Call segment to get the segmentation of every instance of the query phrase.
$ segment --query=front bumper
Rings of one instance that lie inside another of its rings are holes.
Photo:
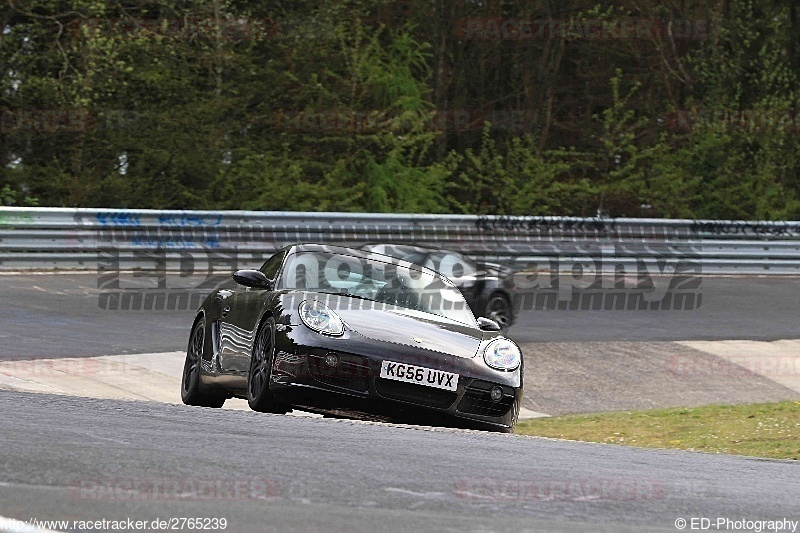
[[[350,332],[343,337],[329,337],[315,333],[302,326],[278,326],[276,333],[276,351],[270,388],[277,396],[294,405],[302,405],[321,409],[364,412],[404,421],[424,419],[426,415],[436,414],[456,418],[483,426],[511,428],[516,420],[522,397],[522,367],[512,372],[502,372],[489,368],[480,356],[469,359],[441,353],[414,346],[378,341]],[[380,374],[381,364],[385,360],[459,374],[457,391],[452,391],[382,378]],[[503,389],[502,399],[492,401],[489,392],[495,385]],[[336,355],[337,364],[331,367],[326,361],[328,355]]]

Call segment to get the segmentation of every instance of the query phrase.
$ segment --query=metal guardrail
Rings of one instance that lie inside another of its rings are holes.
[[[0,207],[0,271],[64,269],[69,270],[166,270],[186,273],[256,266],[277,249],[299,241],[358,246],[368,243],[403,243],[459,251],[477,259],[504,263],[529,270],[573,272],[577,269],[608,273],[647,271],[651,273],[734,274],[800,274],[800,222],[776,222],[492,216],[216,211],[177,211]]]

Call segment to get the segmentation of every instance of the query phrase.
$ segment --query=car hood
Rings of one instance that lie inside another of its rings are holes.
[[[337,309],[337,313],[346,322],[348,326],[359,334],[372,340],[406,345],[454,355],[465,358],[473,358],[477,353],[484,335],[481,330],[430,314],[400,307],[386,306],[386,309]]]

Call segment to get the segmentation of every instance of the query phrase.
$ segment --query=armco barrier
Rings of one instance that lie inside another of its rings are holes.
[[[225,211],[178,211],[0,207],[0,271],[32,270],[165,270],[189,273],[257,266],[275,250],[298,241],[359,246],[368,243],[404,243],[459,251],[479,260],[499,262],[526,269],[558,271],[591,270],[599,272],[674,272],[675,267],[694,274],[800,274],[800,222],[770,222],[510,216],[421,215]]]

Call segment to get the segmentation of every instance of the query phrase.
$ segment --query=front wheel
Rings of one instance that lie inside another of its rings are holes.
[[[485,316],[490,319],[498,323],[503,333],[506,333],[512,324],[513,318],[512,306],[510,300],[503,294],[498,292],[491,295],[487,303]]]
[[[184,404],[198,406],[217,408],[222,407],[226,399],[224,396],[207,394],[201,390],[200,377],[200,367],[204,348],[205,334],[205,318],[201,317],[195,324],[191,333],[181,380],[181,398]]]
[[[509,427],[504,427],[496,429],[496,431],[502,433],[513,434],[518,421],[519,413],[519,409],[518,405],[515,401],[512,407],[514,414]]]
[[[269,382],[271,375],[271,367],[274,359],[275,347],[275,323],[273,317],[268,317],[263,321],[254,346],[248,375],[247,392],[248,404],[253,411],[285,414],[289,409],[279,403],[269,389]]]
[[[504,433],[513,434],[518,421],[518,415],[515,415],[515,416],[512,421],[510,427],[508,427],[500,429],[500,432]]]

